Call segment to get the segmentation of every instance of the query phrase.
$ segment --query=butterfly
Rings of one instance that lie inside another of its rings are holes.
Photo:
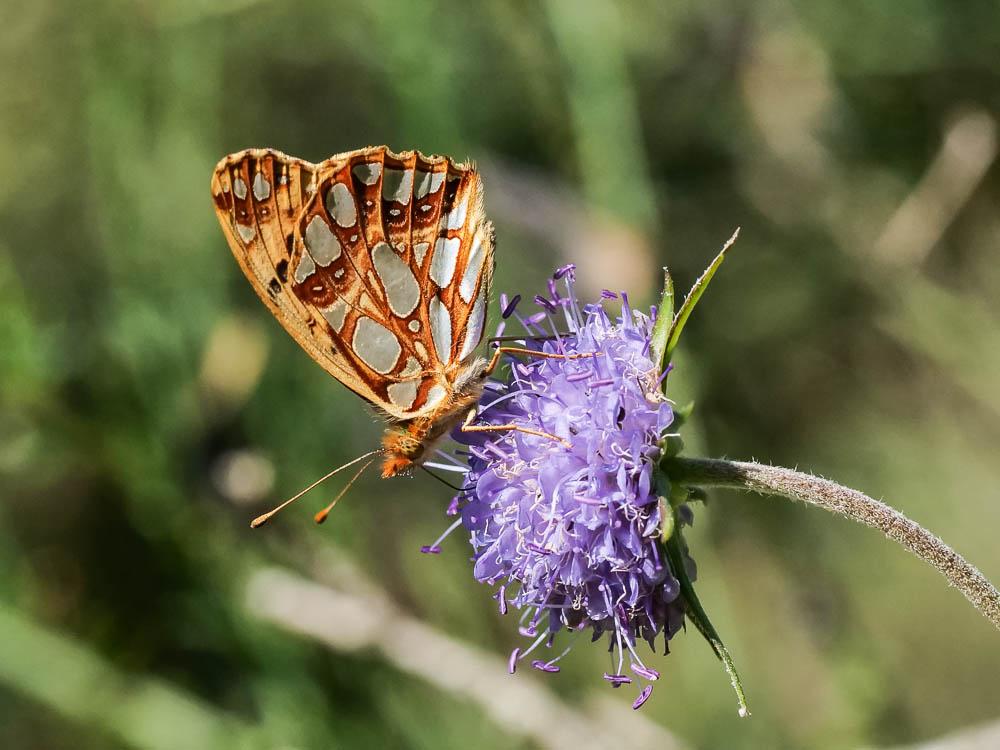
[[[270,149],[248,149],[224,157],[215,168],[211,185],[217,216],[236,260],[262,301],[304,350],[331,375],[376,408],[390,423],[382,439],[382,476],[391,478],[419,462],[434,442],[452,429],[481,395],[487,363],[474,355],[484,329],[494,263],[494,228],[485,216],[482,180],[472,165],[414,151],[395,153],[383,145],[339,153],[316,165]]]

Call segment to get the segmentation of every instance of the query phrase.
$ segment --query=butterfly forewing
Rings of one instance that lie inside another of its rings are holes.
[[[248,150],[224,158],[216,168],[212,184],[218,216],[234,254],[257,292],[286,329],[320,365],[355,392],[398,420],[428,415],[452,394],[482,334],[493,264],[492,228],[483,215],[481,181],[472,167],[413,152],[395,154],[382,146],[340,154],[316,165],[269,150]]]

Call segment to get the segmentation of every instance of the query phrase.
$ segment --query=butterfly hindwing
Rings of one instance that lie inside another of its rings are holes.
[[[425,157],[417,152],[395,154],[382,146],[340,154],[316,165],[261,148],[226,156],[215,170],[212,187],[219,218],[236,258],[263,301],[299,344],[334,377],[394,418],[405,419],[425,415],[451,394],[482,334],[493,262],[492,228],[483,216],[481,181],[473,168],[439,157]]]

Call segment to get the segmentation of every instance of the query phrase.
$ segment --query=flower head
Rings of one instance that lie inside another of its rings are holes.
[[[548,295],[534,298],[541,311],[522,318],[515,310],[518,301],[500,297],[503,317],[498,336],[512,317],[526,330],[517,345],[534,353],[517,355],[489,381],[480,402],[476,425],[508,426],[494,431],[453,433],[467,448],[458,452],[468,465],[463,485],[450,510],[470,533],[476,580],[495,586],[501,614],[511,607],[520,610],[521,634],[529,640],[510,655],[510,672],[526,657],[536,669],[555,673],[560,656],[542,658],[561,631],[590,631],[594,641],[606,636],[613,663],[604,678],[615,688],[635,681],[643,685],[634,704],[637,709],[648,697],[658,673],[644,664],[636,648],[639,638],[653,646],[658,635],[664,632],[664,644],[681,627],[684,615],[677,578],[673,574],[660,541],[661,511],[655,478],[663,437],[675,418],[671,406],[659,391],[660,374],[649,351],[656,309],[647,314],[633,310],[624,294],[602,293],[602,303],[580,306],[574,295],[572,265],[559,270],[548,284]],[[621,314],[612,318],[603,305],[620,300]]]

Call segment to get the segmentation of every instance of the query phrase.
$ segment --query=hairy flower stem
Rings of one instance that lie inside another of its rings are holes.
[[[789,469],[750,462],[693,458],[669,458],[661,466],[673,482],[683,485],[736,488],[800,501],[840,514],[877,529],[935,568],[1000,630],[1000,592],[973,566],[936,536],[891,507],[860,492],[814,476]]]

